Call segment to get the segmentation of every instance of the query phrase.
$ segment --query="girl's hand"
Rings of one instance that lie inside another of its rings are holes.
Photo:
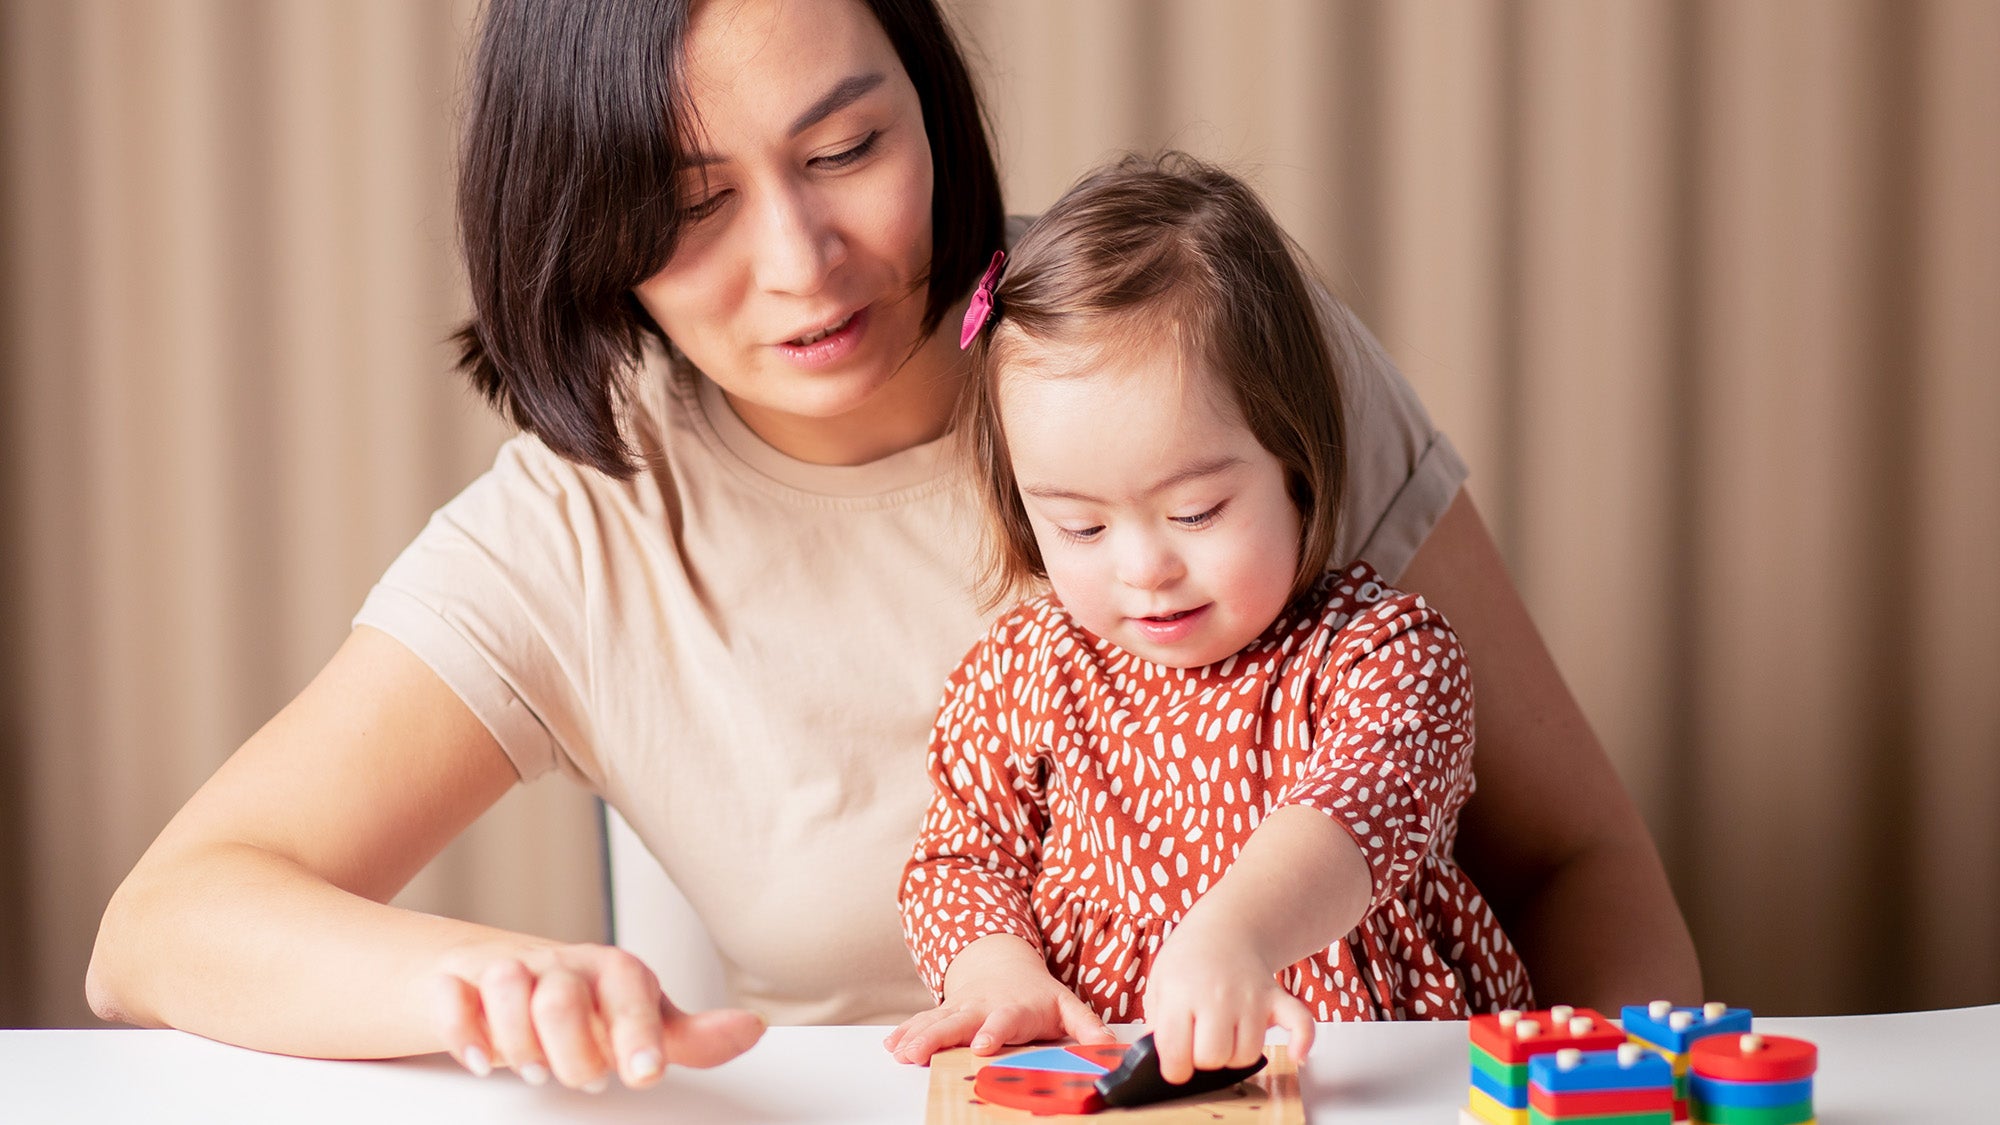
[[[640,1087],[657,1082],[669,1064],[711,1068],[744,1052],[763,1034],[764,1022],[754,1013],[736,1010],[683,1013],[664,996],[653,973],[636,956],[615,947],[578,944],[530,948],[471,947],[454,952],[435,979],[434,1018],[444,1047],[472,1073],[483,1076],[496,1067],[507,1067],[535,1086],[553,1077],[564,1086],[597,1092],[607,1087],[614,1071],[627,1086]]]
[[[976,1054],[992,1055],[1006,1045],[1070,1037],[1087,1044],[1115,1042],[1114,1037],[1087,1005],[1050,975],[1037,954],[1017,937],[995,934],[968,945],[952,963],[945,985],[946,1003],[907,1019],[884,1040],[884,1046],[900,1061],[925,1065],[938,1050],[969,1045]]]
[[[1311,1047],[1315,1024],[1306,1006],[1275,983],[1278,968],[1267,963],[1241,929],[1201,911],[1198,905],[1167,937],[1153,963],[1144,999],[1144,1010],[1155,1041],[1162,1079],[1174,1083],[1186,1082],[1196,1070],[1251,1065],[1262,1055],[1267,1030],[1274,1025],[1287,1029],[1294,1058],[1304,1059]]]

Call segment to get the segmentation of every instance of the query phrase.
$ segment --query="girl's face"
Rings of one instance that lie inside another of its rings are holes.
[[[686,356],[722,387],[745,422],[779,448],[810,461],[865,461],[936,435],[947,415],[951,389],[934,376],[955,354],[939,332],[907,363],[920,341],[931,247],[932,162],[919,99],[882,28],[859,0],[704,0],[692,12],[686,50],[689,97],[697,125],[684,192],[690,203],[681,242],[665,268],[635,289],[639,301]]]
[[[1300,556],[1301,515],[1288,493],[1283,465],[1253,436],[1222,380],[1203,363],[1178,364],[1177,348],[1164,344],[1135,352],[1104,352],[1109,360],[1080,375],[1044,375],[1032,353],[999,380],[1000,413],[1015,477],[1055,594],[1074,619],[1089,631],[1145,659],[1173,667],[1200,667],[1236,653],[1271,625],[1288,601]]]

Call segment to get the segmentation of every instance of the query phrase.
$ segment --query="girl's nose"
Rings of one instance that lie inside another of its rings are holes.
[[[755,249],[755,269],[758,286],[767,292],[806,295],[817,293],[845,256],[844,246],[832,224],[822,215],[815,199],[809,193],[787,190],[772,193],[767,199],[759,225],[758,244]]]
[[[1118,580],[1133,589],[1153,590],[1166,588],[1183,576],[1185,569],[1178,555],[1156,536],[1132,534],[1121,545],[1117,560]]]

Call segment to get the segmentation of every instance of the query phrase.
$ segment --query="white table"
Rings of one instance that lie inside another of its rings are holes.
[[[526,1085],[505,1074],[477,1080],[441,1056],[379,1063],[332,1062],[263,1055],[175,1032],[126,1030],[0,1031],[0,1122],[301,1123],[566,1122],[729,1125],[739,1122],[922,1122],[929,1072],[893,1062],[880,1045],[885,1027],[773,1028],[750,1053],[714,1071],[673,1070],[660,1086],[644,1091],[611,1090],[600,1096]],[[2000,1005],[1895,1015],[1758,1020],[1758,1029],[1810,1039],[1821,1047],[1815,1102],[1824,1125],[2000,1121]],[[1467,1037],[1464,1023],[1326,1024],[1301,1077],[1312,1120],[1325,1125],[1451,1125],[1467,1087]]]

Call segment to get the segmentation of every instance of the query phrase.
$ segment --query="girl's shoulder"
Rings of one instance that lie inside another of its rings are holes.
[[[1058,649],[1067,651],[1076,646],[1088,647],[1096,640],[1078,625],[1052,593],[1044,593],[1021,600],[1000,614],[989,628],[981,647],[999,647],[1027,654],[1045,653]]]
[[[1329,571],[1313,589],[1318,598],[1317,617],[1311,627],[1320,646],[1338,649],[1358,645],[1366,647],[1419,626],[1430,625],[1447,628],[1443,616],[1422,595],[1396,588],[1368,563],[1358,560],[1341,568]]]

